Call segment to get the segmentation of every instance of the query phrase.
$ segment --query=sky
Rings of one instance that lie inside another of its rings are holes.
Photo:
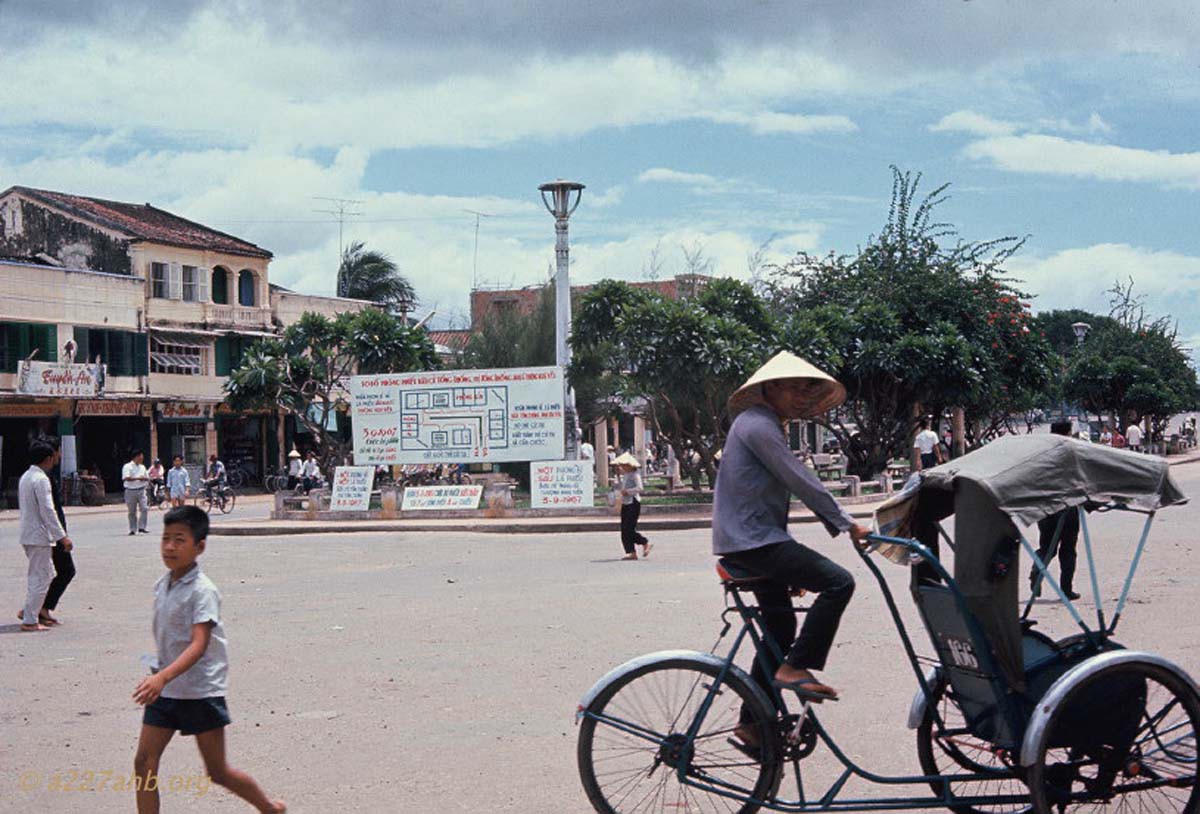
[[[553,261],[554,226],[536,191],[540,183],[564,177],[587,185],[571,223],[572,283],[671,277],[697,265],[718,274],[748,279],[755,265],[783,264],[798,251],[851,253],[884,225],[891,189],[891,165],[921,175],[921,190],[951,184],[938,214],[968,240],[1028,237],[1007,268],[1033,296],[1035,310],[1075,306],[1106,314],[1113,282],[1132,279],[1150,314],[1174,316],[1185,343],[1200,347],[1200,144],[1200,16],[1189,1],[889,0],[612,0],[445,0],[441,2],[245,0],[0,0],[0,189],[20,185],[157,205],[272,250],[271,281],[307,293],[332,294],[339,253],[339,227],[330,198],[349,200],[342,241],[361,241],[395,259],[438,326],[466,326],[470,288],[531,286],[546,280]]]

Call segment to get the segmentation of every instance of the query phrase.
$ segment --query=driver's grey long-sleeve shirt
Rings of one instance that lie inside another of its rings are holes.
[[[713,514],[713,552],[718,555],[753,549],[792,539],[787,530],[788,509],[791,495],[797,496],[822,522],[832,536],[850,529],[854,522],[812,471],[797,458],[789,447],[777,415],[766,405],[756,405],[739,414],[734,421],[726,440],[715,486]]]

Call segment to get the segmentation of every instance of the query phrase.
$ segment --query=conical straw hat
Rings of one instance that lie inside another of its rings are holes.
[[[616,458],[613,465],[624,466],[629,466],[635,468],[640,468],[640,464],[636,458],[629,453],[626,452]]]
[[[728,400],[729,413],[733,416],[754,405],[764,403],[761,390],[763,382],[796,379],[813,381],[817,386],[813,388],[811,403],[805,406],[802,417],[810,417],[819,415],[842,404],[846,398],[846,391],[843,385],[815,366],[790,352],[782,351],[772,358],[756,371]]]

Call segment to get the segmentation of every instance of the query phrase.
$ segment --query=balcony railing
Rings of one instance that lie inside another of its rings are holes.
[[[267,329],[271,328],[271,317],[268,309],[253,307],[207,303],[205,307],[205,319],[208,323],[234,326]]]

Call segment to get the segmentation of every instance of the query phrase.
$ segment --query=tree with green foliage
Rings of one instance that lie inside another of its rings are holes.
[[[893,168],[892,202],[884,228],[853,255],[815,256],[803,253],[772,273],[766,287],[781,330],[781,345],[819,365],[845,385],[849,396],[843,408],[818,421],[834,433],[848,457],[850,473],[870,478],[884,469],[891,456],[907,457],[918,413],[940,415],[947,406],[965,407],[976,444],[1000,431],[1009,415],[1035,402],[1051,376],[1053,355],[1043,337],[1029,329],[1031,317],[1024,295],[1003,274],[1003,264],[1022,246],[1022,239],[1007,237],[983,241],[963,241],[949,224],[933,221],[934,212],[946,199],[946,184],[918,199],[919,176]]]
[[[347,409],[349,378],[354,375],[436,369],[437,363],[433,345],[425,331],[408,326],[404,320],[373,307],[357,313],[341,313],[332,318],[316,313],[305,313],[298,322],[286,328],[281,336],[256,342],[243,355],[240,367],[233,371],[225,385],[227,403],[235,410],[282,408],[315,437],[317,454],[325,473],[348,459],[352,446],[337,429],[337,414]]]
[[[675,300],[610,279],[599,284],[581,299],[571,338],[574,358],[569,374],[582,408],[585,400],[592,414],[603,414],[606,404],[642,402],[655,432],[674,448],[686,475],[691,466],[689,456],[680,453],[692,448],[701,458],[694,474],[705,473],[710,483],[715,479],[715,454],[722,448],[729,421],[726,405],[729,396],[776,348],[776,327],[764,301],[746,284],[730,279],[715,279],[693,298]]]
[[[417,302],[414,288],[389,256],[379,251],[367,250],[362,242],[356,240],[343,250],[337,276],[337,296],[370,301],[385,306],[391,311],[405,315],[414,309]]]

